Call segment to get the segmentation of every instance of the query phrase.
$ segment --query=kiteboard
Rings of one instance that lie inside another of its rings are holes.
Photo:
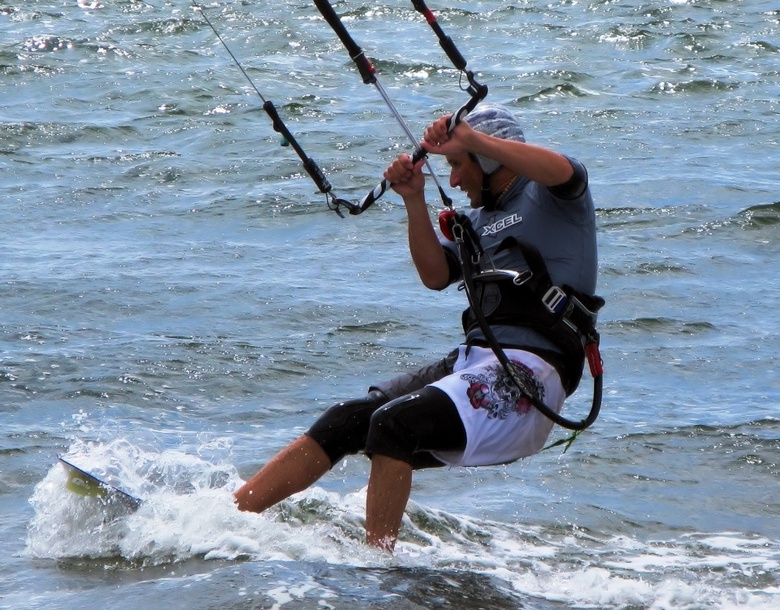
[[[105,503],[126,508],[128,512],[134,512],[142,505],[142,500],[104,481],[58,456],[58,460],[65,470],[67,474],[66,488],[70,491],[79,495],[99,498]]]

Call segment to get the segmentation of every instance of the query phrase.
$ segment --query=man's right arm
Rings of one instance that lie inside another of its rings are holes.
[[[444,249],[440,243],[429,214],[424,193],[425,180],[421,170],[424,161],[413,164],[409,155],[402,154],[386,170],[384,176],[392,185],[393,189],[403,198],[408,218],[408,236],[410,253],[421,280],[426,287],[437,291],[448,286],[450,273]]]
[[[449,284],[450,274],[450,269],[443,246],[441,244],[431,221],[424,197],[419,200],[412,198],[405,198],[404,202],[407,210],[409,247],[412,258],[421,280],[426,287],[435,290],[441,290]]]

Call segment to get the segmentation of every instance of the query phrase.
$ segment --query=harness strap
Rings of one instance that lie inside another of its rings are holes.
[[[530,280],[523,284],[539,297],[546,310],[551,314],[559,317],[571,330],[582,335],[587,338],[591,333],[595,333],[595,322],[598,310],[606,303],[603,298],[585,294],[566,285],[559,287],[553,283],[544,260],[538,249],[531,244],[519,241],[512,237],[507,237],[499,246],[498,251],[511,247],[518,247],[527,263],[532,276]]]

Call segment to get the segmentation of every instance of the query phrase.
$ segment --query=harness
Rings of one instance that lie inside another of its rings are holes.
[[[446,236],[456,242],[463,280],[463,287],[469,300],[469,308],[464,311],[462,319],[465,334],[476,328],[480,329],[487,343],[514,384],[545,416],[563,427],[578,431],[584,430],[595,421],[600,411],[602,392],[603,363],[599,351],[599,335],[595,327],[598,310],[606,303],[601,297],[585,294],[567,285],[557,286],[552,281],[543,258],[536,247],[511,237],[506,239],[499,245],[499,250],[510,247],[518,247],[530,268],[523,272],[498,269],[479,271],[478,265],[484,252],[469,217],[446,209],[439,220]],[[567,396],[575,391],[581,378],[586,358],[595,384],[591,408],[587,418],[577,422],[563,417],[545,405],[517,372],[492,332],[491,325],[516,325],[522,319],[522,326],[535,330],[553,343],[561,353],[520,346],[512,346],[537,353],[556,367],[560,374]]]

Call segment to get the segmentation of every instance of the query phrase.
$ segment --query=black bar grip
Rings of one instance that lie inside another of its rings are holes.
[[[413,164],[415,164],[427,157],[427,151],[422,147],[417,147],[414,152],[411,158]]]
[[[465,70],[467,63],[449,36],[440,37],[440,45],[456,68],[460,70]]]
[[[472,111],[476,106],[487,94],[488,90],[486,86],[481,86],[476,95],[473,96],[452,115],[447,118],[447,127],[449,133],[463,120],[463,118]],[[390,185],[385,178],[381,183],[374,188],[370,193],[365,196],[361,202],[361,210],[365,209],[371,205],[386,192]],[[415,149],[411,158],[413,165],[427,157],[427,152],[424,147],[420,146]],[[439,187],[440,194],[447,205],[451,204],[451,199],[446,195],[441,187]]]
[[[375,73],[375,69],[364,53],[360,46],[352,38],[328,0],[313,0],[316,6],[322,15],[340,39],[347,50],[351,58],[357,66],[364,83],[368,84],[376,82]]]
[[[456,68],[462,71],[466,68],[467,62],[459,51],[450,37],[445,35],[434,14],[427,6],[423,0],[412,0],[415,9],[422,14],[439,39],[440,45],[451,61]]]
[[[281,134],[297,153],[303,164],[304,168],[322,193],[329,193],[333,188],[322,171],[314,160],[308,157],[284,123],[280,117],[272,101],[268,100],[263,103],[263,108],[271,119],[274,130]]]
[[[326,177],[315,161],[309,157],[302,161],[304,168],[322,193],[327,193],[331,191],[331,185]]]

